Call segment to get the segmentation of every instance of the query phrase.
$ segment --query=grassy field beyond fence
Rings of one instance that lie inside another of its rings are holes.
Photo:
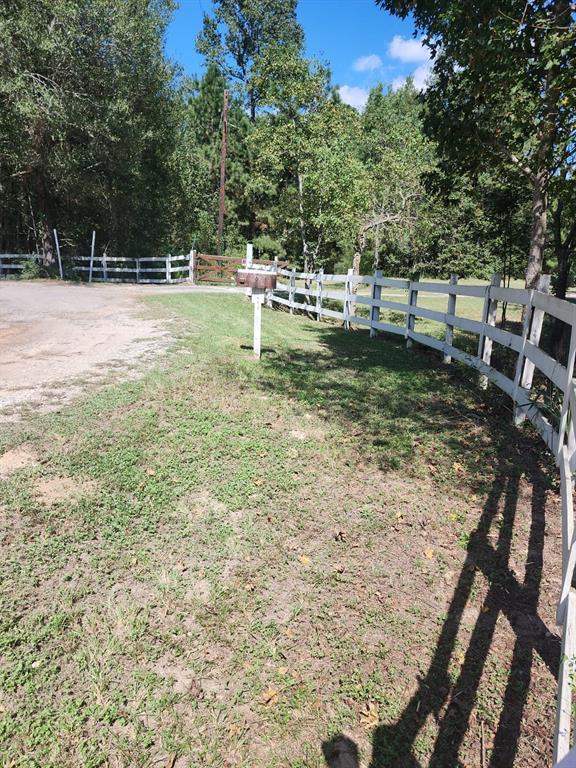
[[[437,354],[405,349],[404,343],[272,311],[263,312],[263,358],[257,363],[251,355],[252,308],[241,296],[179,294],[148,299],[148,310],[174,320],[175,347],[145,378],[110,387],[56,413],[34,418],[2,432],[0,450],[29,458],[0,481],[1,541],[0,764],[16,768],[149,767],[321,768],[346,746],[369,768],[475,765],[539,767],[550,763],[559,645],[553,618],[560,574],[560,520],[552,464],[530,429],[512,430],[509,402],[493,390],[479,391],[473,372],[442,365]]]

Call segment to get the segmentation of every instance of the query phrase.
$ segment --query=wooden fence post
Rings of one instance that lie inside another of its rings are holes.
[[[247,243],[246,247],[246,251],[245,264],[246,268],[250,268],[252,266],[253,260],[253,244],[251,243]]]
[[[58,235],[55,227],[53,231],[57,254],[58,262],[60,279],[63,279],[63,268],[62,264],[60,247]]]
[[[381,279],[383,274],[381,270],[374,270],[374,281],[372,285],[370,316],[370,337],[372,338],[377,335],[377,330],[374,326],[374,324],[379,322],[380,316],[380,306],[374,303],[380,301],[381,297],[381,286],[377,284],[377,280]]]
[[[189,281],[194,285],[195,277],[195,250],[191,249],[189,256]]]
[[[553,761],[554,765],[567,755],[570,749],[571,740],[572,702],[572,681],[571,683],[573,661],[576,644],[576,595],[572,589],[568,595],[563,628],[558,679],[556,719],[553,752]]]
[[[418,296],[418,290],[413,288],[413,285],[419,281],[419,276],[417,276],[416,281],[409,281],[409,302],[408,300],[409,308],[406,317],[406,329],[405,333],[406,343],[406,348],[409,349],[414,345],[410,335],[414,330],[415,322],[415,316],[411,310],[412,308],[417,306]]]
[[[272,309],[273,307],[273,299],[274,289],[266,289],[266,307]],[[273,271],[277,276],[278,273],[278,258],[276,255],[274,258]]]
[[[456,294],[451,292],[448,296],[447,315],[455,315],[456,309]],[[446,322],[445,343],[448,346],[452,346],[453,342],[454,326]],[[458,282],[458,275],[453,272],[450,276],[449,284],[455,286]],[[449,364],[453,361],[451,355],[445,352],[444,354],[443,361],[445,364]]]
[[[107,281],[107,261],[106,252],[104,251],[102,255],[101,261],[102,267],[103,277],[104,281]]]
[[[296,271],[294,267],[291,271],[289,286],[289,310],[290,314],[294,314],[294,297],[295,295]]]
[[[350,321],[351,299],[351,287],[350,278],[353,274],[353,268],[348,268],[345,284],[344,315],[344,325],[345,329],[350,330]]]
[[[491,299],[491,291],[492,287],[498,287],[501,283],[501,278],[498,273],[494,273],[489,284],[486,289],[483,309],[482,320],[484,325],[495,326],[496,322],[497,304],[497,300]],[[493,340],[482,333],[479,337],[478,352],[478,358],[487,365],[490,365],[493,345]],[[480,389],[487,389],[488,383],[488,377],[480,373],[479,382]]]
[[[170,283],[171,281],[171,256],[167,254],[165,262],[165,279],[166,283]]]
[[[529,341],[536,346],[539,344],[545,312],[532,306],[532,298],[525,310],[522,347],[518,355],[515,379],[515,396],[518,388],[531,389],[534,372],[535,364],[526,358],[524,352],[525,341]],[[550,276],[542,274],[538,279],[535,290],[545,293],[549,293],[550,283]],[[514,409],[514,423],[519,426],[526,418],[526,413],[515,404]]]
[[[95,238],[96,234],[95,229],[92,233],[91,251],[89,267],[89,283],[93,282],[92,281],[93,269],[94,254],[95,250]]]
[[[316,320],[319,321],[321,320],[322,312],[322,300],[323,278],[324,271],[322,267],[317,274],[317,281],[316,304]]]

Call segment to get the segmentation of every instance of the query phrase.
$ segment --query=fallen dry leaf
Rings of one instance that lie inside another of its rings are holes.
[[[195,699],[200,700],[204,698],[204,692],[200,684],[197,680],[193,679],[188,689],[191,696]]]
[[[377,726],[379,722],[379,716],[377,706],[372,702],[367,702],[364,706],[360,713],[360,721],[365,729],[371,729]]]
[[[428,548],[424,550],[424,554],[427,559],[433,559],[434,554],[434,550],[432,548]]]
[[[156,473],[154,469],[148,468],[146,470],[146,474],[150,476],[154,476]]]
[[[277,702],[279,697],[279,692],[275,688],[269,687],[262,695],[261,701],[264,706],[270,707],[274,706]]]
[[[308,556],[303,554],[298,556],[298,559],[303,565],[308,566],[311,564],[311,560]]]
[[[454,462],[452,466],[453,471],[458,474],[461,474],[465,472],[464,467],[461,463],[457,462]]]
[[[288,667],[284,666],[282,666],[278,668],[278,673],[283,676],[287,674],[288,672]]]

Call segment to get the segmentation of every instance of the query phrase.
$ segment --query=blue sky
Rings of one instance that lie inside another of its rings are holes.
[[[377,8],[372,0],[299,0],[298,17],[305,31],[307,55],[317,57],[328,63],[332,71],[333,83],[340,87],[343,100],[358,108],[362,108],[370,88],[379,81],[396,88],[411,73],[418,88],[423,87],[429,67],[427,50],[413,37],[414,25],[408,20],[403,21]],[[201,28],[203,13],[212,11],[212,0],[181,0],[168,31],[166,49],[169,56],[180,64],[188,74],[202,74],[204,61],[195,51],[195,38]]]

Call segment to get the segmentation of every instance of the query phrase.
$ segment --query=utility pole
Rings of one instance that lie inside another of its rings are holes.
[[[221,148],[220,163],[220,179],[219,202],[218,233],[218,255],[222,255],[223,249],[224,216],[225,208],[225,191],[226,169],[227,142],[228,126],[228,91],[225,89],[223,99],[222,126]]]

